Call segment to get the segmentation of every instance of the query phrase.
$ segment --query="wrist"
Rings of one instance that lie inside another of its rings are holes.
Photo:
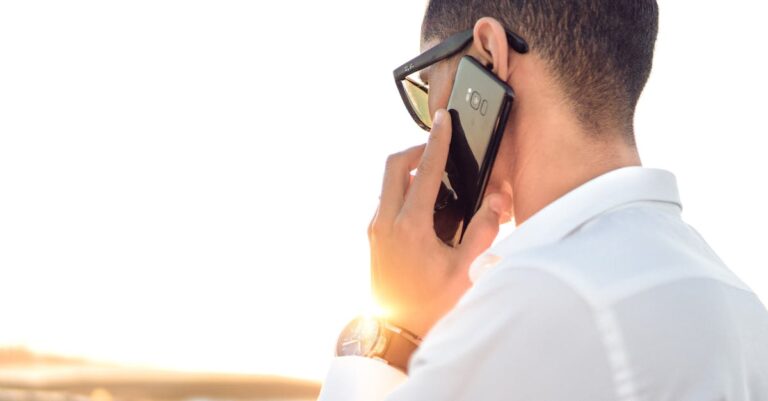
[[[420,339],[424,338],[435,322],[428,321],[428,319],[420,319],[414,316],[408,317],[398,317],[394,316],[385,320],[390,324],[412,334],[415,337]]]
[[[387,316],[387,321],[401,328],[405,328],[415,335],[420,338],[424,338],[432,328],[452,307],[454,303],[434,302],[426,305],[422,305],[418,308],[410,308],[406,311],[390,310]]]
[[[380,360],[406,373],[410,358],[421,342],[421,337],[409,330],[380,318],[359,317],[352,320],[345,328],[340,335],[337,343],[336,356],[362,356]]]

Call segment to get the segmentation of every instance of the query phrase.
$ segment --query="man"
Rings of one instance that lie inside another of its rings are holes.
[[[385,320],[355,321],[341,335],[335,359],[321,393],[320,400],[591,400],[768,400],[768,312],[753,292],[726,267],[694,229],[684,223],[674,175],[666,171],[641,167],[633,132],[634,109],[651,69],[659,13],[655,0],[475,0],[431,0],[422,25],[422,51],[429,50],[466,29],[472,29],[471,40],[460,52],[419,71],[428,89],[429,118],[418,117],[420,124],[432,129],[428,143],[391,156],[387,162],[380,204],[369,229],[373,288],[378,300],[392,311]],[[482,206],[472,220],[461,244],[451,249],[435,236],[432,212],[449,150],[451,123],[446,108],[459,57],[469,54],[511,86],[517,94]],[[517,230],[490,248],[502,223],[514,217]],[[517,34],[530,45],[528,53],[511,49],[508,31]]]

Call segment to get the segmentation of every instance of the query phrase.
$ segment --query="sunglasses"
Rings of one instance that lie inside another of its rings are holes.
[[[419,77],[418,72],[438,62],[448,58],[456,54],[466,47],[473,39],[473,29],[469,29],[450,36],[442,42],[397,68],[393,72],[396,85],[407,110],[414,120],[422,129],[429,131],[433,125],[429,109],[428,100],[429,88]],[[527,43],[518,35],[510,31],[506,31],[507,40],[511,48],[521,54],[527,53],[529,49]]]

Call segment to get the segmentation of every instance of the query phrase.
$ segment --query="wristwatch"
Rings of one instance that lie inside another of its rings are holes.
[[[362,356],[381,360],[405,373],[408,371],[408,362],[413,352],[417,349],[421,342],[421,338],[407,330],[396,326],[380,318],[361,316],[352,320],[344,329],[339,336],[336,349],[336,356]]]

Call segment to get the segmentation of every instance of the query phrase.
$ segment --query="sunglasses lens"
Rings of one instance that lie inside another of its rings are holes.
[[[409,77],[403,80],[403,86],[412,109],[423,123],[430,128],[432,127],[432,120],[429,112],[428,97],[428,90],[426,86],[417,79]]]

